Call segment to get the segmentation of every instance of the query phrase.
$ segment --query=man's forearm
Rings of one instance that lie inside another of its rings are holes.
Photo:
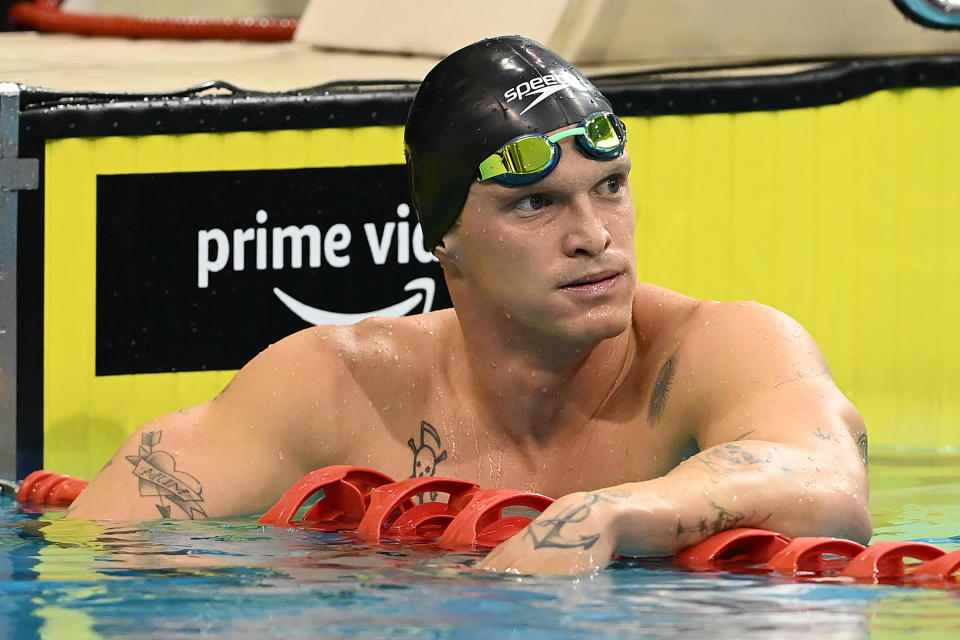
[[[562,496],[519,534],[493,551],[480,565],[487,569],[531,573],[579,573],[604,567],[613,554],[639,556],[670,555],[729,528],[754,527],[777,531],[789,536],[834,536],[867,542],[873,530],[867,506],[866,470],[851,450],[807,450],[778,443],[742,440],[713,447],[692,457],[661,478]]]
[[[859,461],[851,459],[843,453],[813,452],[778,443],[744,440],[712,447],[688,459],[665,476],[651,481],[632,483],[609,489],[623,496],[618,500],[620,509],[614,529],[617,540],[616,553],[624,555],[670,554],[722,531],[738,527],[755,527],[778,531],[792,537],[806,535],[842,537],[866,542],[873,533],[867,503],[866,473]]]

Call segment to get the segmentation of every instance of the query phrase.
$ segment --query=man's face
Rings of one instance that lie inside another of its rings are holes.
[[[504,187],[491,180],[473,184],[457,223],[444,238],[445,267],[452,292],[462,293],[460,298],[492,310],[495,316],[534,334],[548,335],[579,342],[597,341],[617,335],[629,325],[636,279],[634,245],[635,209],[628,180],[631,163],[627,153],[610,162],[587,158],[574,147],[573,138],[561,140],[562,156],[554,170],[543,180],[524,187]]]

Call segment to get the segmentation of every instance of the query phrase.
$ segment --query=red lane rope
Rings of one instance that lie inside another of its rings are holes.
[[[260,524],[289,528],[299,528],[324,531],[356,531],[359,538],[374,542],[386,538],[418,543],[429,542],[446,549],[490,549],[522,530],[532,519],[524,515],[507,515],[504,509],[519,508],[543,512],[554,500],[538,494],[506,489],[482,489],[474,483],[450,478],[434,477],[417,477],[397,482],[375,470],[345,465],[336,465],[315,470],[293,485],[279,501],[258,520]],[[415,496],[435,492],[447,493],[448,502],[414,502]],[[310,499],[318,496],[323,495],[299,520],[295,518]]]
[[[315,470],[293,485],[281,499],[258,520],[260,524],[285,528],[299,528],[324,531],[355,531],[359,538],[375,542],[385,538],[435,545],[445,549],[490,549],[523,530],[533,518],[509,514],[503,510],[518,507],[542,513],[554,500],[542,495],[506,489],[480,489],[476,484],[451,478],[427,477],[397,481],[372,469],[340,465]],[[854,541],[825,537],[790,537],[768,530],[743,528],[724,531],[677,553],[673,561],[676,567],[696,571],[719,571],[754,574],[765,573],[802,581],[878,583],[929,588],[960,589],[960,549],[949,553],[935,546],[920,542],[880,541],[866,547]],[[68,506],[87,485],[86,481],[47,471],[35,471],[22,482],[17,500],[27,506]],[[448,493],[449,501],[416,503],[412,498],[430,492]],[[319,500],[307,509],[307,501],[320,496]]]
[[[814,537],[799,537],[792,540],[777,533],[763,530],[742,528],[725,531],[680,552],[675,559],[677,566],[693,570],[744,573],[771,573],[806,581],[857,582],[894,584],[932,588],[960,589],[960,550],[950,553],[930,544],[907,541],[880,541],[866,547],[853,541],[836,538]],[[907,563],[907,559],[921,562]]]
[[[21,484],[17,496],[17,501],[24,505],[64,507],[69,506],[90,482],[64,474],[58,474],[40,469],[28,475]]]
[[[11,7],[9,14],[11,20],[42,32],[58,32],[79,35],[139,38],[194,40],[208,39],[258,41],[291,41],[299,20],[246,17],[238,18],[205,19],[193,18],[163,18],[73,14],[62,12],[59,7],[60,0],[35,0],[35,2],[18,2]]]

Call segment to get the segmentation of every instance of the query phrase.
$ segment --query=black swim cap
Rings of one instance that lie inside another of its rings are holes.
[[[414,98],[405,129],[405,150],[413,200],[423,230],[425,246],[432,251],[459,215],[481,162],[513,138],[530,133],[545,133],[580,122],[586,116],[599,111],[612,111],[610,104],[574,66],[537,42],[518,36],[502,36],[477,42],[455,52],[437,64],[427,75]]]

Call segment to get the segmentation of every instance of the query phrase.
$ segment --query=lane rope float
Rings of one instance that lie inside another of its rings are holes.
[[[354,532],[359,539],[374,542],[389,540],[431,545],[448,550],[489,550],[518,533],[554,502],[551,498],[534,493],[508,489],[485,489],[474,483],[453,478],[421,477],[397,481],[375,470],[347,465],[336,465],[314,470],[296,483],[257,521],[264,526],[335,532]],[[740,528],[724,531],[677,553],[672,562],[676,568],[695,571],[765,574],[801,581],[883,584],[929,588],[960,589],[960,550],[946,551],[928,543],[912,541],[879,541],[868,546],[849,540],[827,537],[790,537],[763,529]],[[89,483],[84,480],[43,470],[31,473],[20,485],[16,499],[27,510],[68,506]],[[447,493],[448,502],[415,501],[416,497],[432,493]],[[523,509],[526,515],[510,514],[510,509]]]

